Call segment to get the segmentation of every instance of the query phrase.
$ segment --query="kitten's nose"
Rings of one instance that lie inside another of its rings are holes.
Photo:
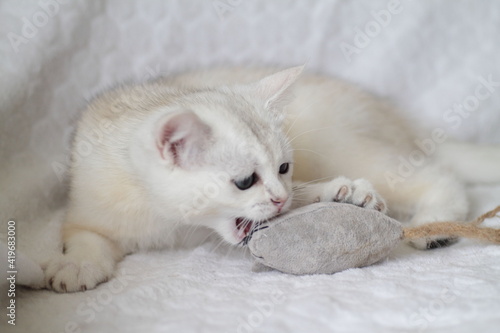
[[[281,209],[284,205],[286,202],[288,198],[278,198],[274,199],[271,199],[272,203],[276,206]]]

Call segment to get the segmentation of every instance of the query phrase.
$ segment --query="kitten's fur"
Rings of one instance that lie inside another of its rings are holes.
[[[50,263],[46,270],[47,285],[57,291],[76,291],[91,288],[111,277],[117,262],[125,255],[134,251],[176,245],[180,238],[178,231],[186,227],[202,226],[214,229],[228,242],[235,244],[244,240],[247,222],[266,220],[290,208],[318,201],[342,201],[385,212],[388,204],[392,213],[412,215],[412,223],[419,224],[435,220],[460,220],[467,216],[467,201],[462,183],[440,162],[441,150],[450,158],[470,153],[472,149],[458,145],[440,144],[436,153],[425,164],[394,183],[387,180],[388,171],[397,176],[401,157],[406,158],[417,149],[413,130],[390,106],[347,84],[318,76],[301,74],[302,68],[296,67],[284,71],[231,69],[190,73],[141,85],[120,88],[102,95],[92,102],[80,120],[74,143],[70,200],[63,231],[64,255]],[[500,160],[500,149],[489,147],[490,156],[474,166],[485,178],[500,182],[500,171],[496,166]],[[426,248],[448,244],[438,238],[415,243],[415,247]],[[255,185],[241,191],[236,185],[255,174]],[[460,168],[463,178],[475,178],[468,168]],[[292,187],[292,170],[295,182]]]

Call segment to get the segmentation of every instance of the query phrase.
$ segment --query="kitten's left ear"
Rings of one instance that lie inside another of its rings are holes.
[[[188,168],[193,165],[200,163],[203,157],[203,153],[210,138],[210,129],[197,115],[190,111],[185,111],[166,116],[160,120],[156,135],[156,145],[162,159],[172,161],[174,164],[183,168]]]
[[[299,66],[295,67],[289,68],[266,77],[256,83],[255,87],[258,97],[264,101],[264,107],[268,109],[279,109],[284,106],[289,102],[291,95],[289,91],[290,86],[296,81],[303,70],[304,66]]]

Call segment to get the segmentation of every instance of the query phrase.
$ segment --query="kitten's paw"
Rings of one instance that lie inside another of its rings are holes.
[[[108,265],[84,260],[80,260],[73,258],[64,256],[51,262],[46,269],[45,273],[46,287],[57,292],[70,292],[83,291],[94,288],[100,283],[107,281],[112,275],[113,271],[113,267]]]
[[[317,201],[326,202],[332,202],[330,201],[353,204],[360,207],[368,209],[373,209],[381,212],[385,214],[387,211],[387,205],[385,201],[375,190],[369,181],[362,179],[358,179],[353,181],[345,177],[338,177],[327,183],[325,185]]]
[[[455,244],[458,240],[458,238],[442,238],[436,237],[434,238],[428,238],[413,240],[409,241],[408,244],[417,249],[424,250],[436,249],[449,246]]]

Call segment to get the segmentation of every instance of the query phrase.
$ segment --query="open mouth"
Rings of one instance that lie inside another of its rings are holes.
[[[262,221],[254,221],[244,218],[235,218],[235,224],[236,228],[235,231],[236,236],[239,241],[238,245],[246,246],[252,237],[253,233],[260,230],[268,228],[267,224]]]
[[[241,240],[248,236],[248,235],[252,229],[253,225],[254,225],[254,221],[239,217],[241,218],[235,218],[235,222],[236,230],[235,228],[236,235],[239,240]]]

